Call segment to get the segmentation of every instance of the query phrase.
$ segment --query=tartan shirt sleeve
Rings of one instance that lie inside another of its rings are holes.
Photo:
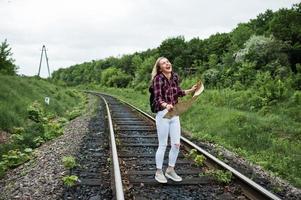
[[[153,84],[154,92],[154,96],[155,104],[157,108],[158,109],[163,108],[162,105],[163,102],[164,104],[163,97],[162,89],[163,85],[163,81],[161,77],[160,76],[156,76],[154,79]]]
[[[179,77],[176,73],[175,75],[176,81],[177,93],[178,97],[182,97],[186,95],[184,90],[181,89],[179,85],[180,81]]]
[[[178,86],[177,85],[178,89],[178,94],[176,94],[180,97],[182,97],[186,95],[185,91],[183,90]]]

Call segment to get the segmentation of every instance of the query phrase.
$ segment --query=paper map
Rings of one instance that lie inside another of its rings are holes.
[[[165,114],[163,118],[171,119],[174,116],[178,116],[188,110],[197,99],[198,96],[203,92],[204,88],[204,86],[202,82],[200,80],[197,84],[197,88],[193,95],[191,99],[179,102],[175,105],[174,105],[173,109]]]

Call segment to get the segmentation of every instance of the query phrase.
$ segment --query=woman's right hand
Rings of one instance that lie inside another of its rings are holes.
[[[171,104],[167,104],[166,109],[169,111],[173,110],[173,105]]]

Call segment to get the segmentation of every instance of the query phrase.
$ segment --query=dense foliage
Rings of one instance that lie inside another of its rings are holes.
[[[268,10],[246,23],[241,23],[233,30],[229,33],[219,33],[212,35],[206,39],[193,38],[189,41],[185,41],[184,37],[180,36],[164,40],[157,48],[122,56],[121,58],[110,57],[106,59],[78,64],[66,69],[61,69],[53,73],[53,79],[57,81],[63,81],[70,85],[74,85],[90,83],[100,84],[104,86],[131,87],[139,89],[145,89],[149,83],[150,75],[155,59],[159,56],[166,56],[173,64],[175,70],[181,75],[193,74],[199,77],[202,77],[208,87],[215,88],[232,88],[238,90],[243,90],[250,87],[257,87],[258,83],[255,82],[259,76],[263,82],[281,82],[286,88],[294,90],[300,90],[301,84],[301,80],[300,76],[301,70],[301,3],[295,5],[290,9],[281,9],[275,12]]]

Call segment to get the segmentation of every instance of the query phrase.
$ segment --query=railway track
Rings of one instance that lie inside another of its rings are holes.
[[[112,160],[114,181],[112,181],[113,185],[113,193],[117,199],[226,199],[281,199],[276,196],[207,152],[182,136],[181,139],[181,149],[177,160],[176,169],[177,173],[184,178],[182,182],[174,182],[169,179],[167,184],[161,184],[156,182],[154,178],[154,174],[156,170],[155,159],[155,154],[158,144],[154,119],[149,115],[129,104],[111,96],[94,92],[89,93],[102,97],[106,105],[108,122],[110,130]],[[211,176],[207,175],[199,176],[212,168],[226,170],[232,173],[234,178],[227,184],[220,183]],[[200,167],[190,158],[186,156],[194,149],[200,154],[204,155],[206,159],[204,166]],[[167,168],[167,158],[169,145],[166,150],[164,165],[163,170]]]

